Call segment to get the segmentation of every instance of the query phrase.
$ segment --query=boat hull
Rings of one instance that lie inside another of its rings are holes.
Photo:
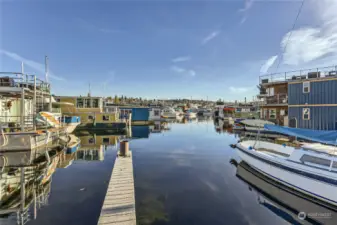
[[[239,144],[237,146],[238,153],[241,159],[247,163],[256,170],[272,179],[298,191],[331,204],[337,206],[337,190],[336,179],[334,183],[328,183],[326,177],[311,173],[302,169],[288,166],[287,165],[278,163],[267,158],[262,157],[258,155],[251,150],[248,150],[244,147]],[[308,176],[308,174],[312,174],[312,177]]]

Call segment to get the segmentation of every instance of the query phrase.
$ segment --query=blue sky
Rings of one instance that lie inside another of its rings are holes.
[[[235,100],[251,99],[257,92],[257,85],[261,74],[275,72],[278,62],[280,71],[336,64],[337,36],[336,0],[306,0],[299,18],[285,50],[282,45],[288,38],[287,34],[291,29],[302,1],[248,0],[197,0],[144,1],[138,0],[115,1],[41,0],[0,0],[0,71],[20,71],[21,61],[25,63],[25,70],[44,78],[44,56],[48,55],[51,74],[50,79],[55,95],[85,95],[88,91],[88,82],[92,87],[92,94],[98,96],[112,96],[116,94],[149,98],[186,98],[184,97]]]

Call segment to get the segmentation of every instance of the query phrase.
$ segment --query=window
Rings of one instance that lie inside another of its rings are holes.
[[[303,155],[300,159],[303,163],[307,163],[305,162],[316,164],[322,166],[330,167],[331,163],[331,161],[330,160],[317,157],[309,155]],[[337,168],[337,162],[335,161],[334,160],[332,168]]]
[[[154,116],[159,116],[160,115],[160,111],[158,110],[154,110]]]
[[[274,96],[274,87],[270,87],[272,88],[268,88],[267,91],[268,96]]]
[[[310,108],[303,108],[303,120],[310,120]]]
[[[92,108],[99,108],[99,99],[93,99],[92,102]]]
[[[84,107],[83,103],[84,105],[83,100],[84,99],[79,98],[77,100],[77,108],[82,108]]]
[[[109,144],[109,138],[103,138],[102,142],[105,144]]]
[[[89,115],[88,118],[88,120],[94,120],[94,116],[93,115]]]
[[[103,121],[109,121],[109,116],[107,115],[103,115]]]
[[[88,144],[94,144],[95,143],[95,139],[93,138],[89,138],[88,142],[90,143]]]
[[[274,109],[270,109],[269,112],[269,118],[272,119],[276,119],[276,110]]]
[[[90,100],[91,99],[84,99],[84,108],[90,108],[91,107]]]
[[[280,110],[280,115],[283,116],[285,115],[285,110],[283,109]]]
[[[308,81],[304,82],[303,83],[303,93],[309,93],[310,91],[310,82]]]

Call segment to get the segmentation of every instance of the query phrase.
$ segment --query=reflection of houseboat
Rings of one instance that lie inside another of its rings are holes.
[[[59,158],[64,149],[57,148],[53,149],[48,149],[43,152],[36,158],[30,156],[30,160],[28,160],[24,163],[16,163],[22,159],[26,153],[22,152],[18,152],[14,156],[12,152],[3,153],[2,158],[7,159],[6,165],[2,167],[0,183],[0,219],[1,224],[6,224],[10,218],[15,218],[15,224],[25,224],[29,218],[29,208],[33,206],[34,219],[37,215],[37,208],[38,208],[46,204],[50,191],[51,177],[55,170],[59,162]],[[11,217],[14,213],[15,216]]]
[[[316,201],[308,196],[275,182],[257,171],[244,162],[240,162],[237,167],[237,176],[249,185],[250,189],[254,191],[257,196],[258,204],[262,205],[291,224],[337,224],[337,208],[331,205],[328,205],[321,201]],[[306,217],[299,218],[300,212]]]
[[[64,115],[75,116],[79,116],[81,120],[81,123],[78,127],[78,129],[106,129],[118,131],[125,131],[127,127],[125,122],[120,120],[119,113],[114,111],[112,112],[105,112],[103,108],[103,97],[95,97],[87,96],[89,97],[65,96],[55,96],[56,101],[60,103],[68,103],[66,104],[60,104],[61,110]]]
[[[105,159],[104,158],[105,146],[111,145],[113,146],[117,146],[121,136],[112,135],[108,133],[103,132],[99,133],[95,132],[96,133],[90,133],[86,131],[81,131],[75,134],[80,138],[80,146],[76,152],[75,160],[89,160],[87,161],[97,160],[101,161]]]

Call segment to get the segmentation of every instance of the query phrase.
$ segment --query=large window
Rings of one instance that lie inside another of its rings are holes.
[[[84,104],[83,99],[79,98],[77,100],[77,108],[83,108],[84,106]]]
[[[308,81],[304,82],[303,83],[303,93],[309,93],[310,91],[310,82]]]
[[[272,119],[276,119],[276,109],[270,109],[269,112],[269,118]]]
[[[270,87],[272,88],[267,88],[267,92],[268,96],[274,96],[274,87]]]
[[[85,99],[85,103],[84,107],[87,108],[91,108],[90,99]]]
[[[303,120],[310,120],[310,108],[303,108]]]
[[[99,99],[93,99],[92,102],[92,108],[99,108]]]

